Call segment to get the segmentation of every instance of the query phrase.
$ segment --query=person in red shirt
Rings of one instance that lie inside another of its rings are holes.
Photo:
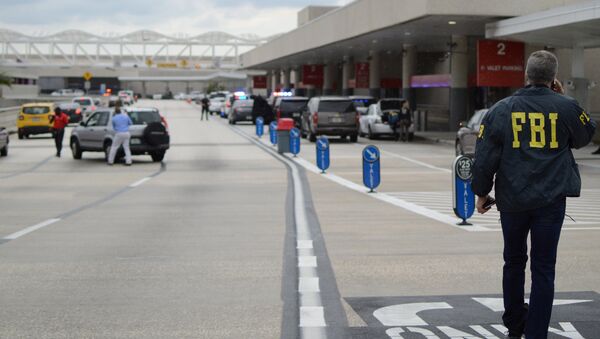
[[[59,157],[61,156],[62,145],[64,136],[64,130],[69,122],[69,116],[63,112],[59,107],[56,107],[54,112],[53,121],[53,135],[55,140],[56,150],[56,156]]]

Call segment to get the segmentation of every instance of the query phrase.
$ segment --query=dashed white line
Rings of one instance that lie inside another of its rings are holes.
[[[312,240],[298,240],[297,243],[297,249],[311,249],[313,248],[313,244]]]
[[[299,278],[299,286],[298,288],[300,293],[320,292],[319,278],[317,277],[303,277]]]
[[[151,179],[151,177],[145,177],[135,182],[128,186],[131,188],[134,188],[139,186],[143,184]]]
[[[317,267],[317,257],[315,256],[299,256],[298,259],[298,267]]]
[[[310,327],[325,327],[326,325],[324,317],[324,308],[321,306],[300,306],[300,327],[305,327],[303,328]],[[305,338],[313,338],[313,336],[308,336]]]
[[[55,223],[61,220],[60,218],[52,218],[54,219],[49,219],[47,220],[32,226],[26,228],[20,231],[16,232],[4,237],[3,239],[6,240],[14,240],[27,234],[33,232],[37,230]]]

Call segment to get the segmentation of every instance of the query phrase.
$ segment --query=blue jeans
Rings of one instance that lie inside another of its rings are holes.
[[[505,310],[503,320],[511,336],[519,336],[524,333],[527,339],[543,339],[547,338],[554,296],[555,267],[557,254],[557,249],[566,208],[566,198],[562,198],[552,204],[545,207],[523,212],[500,212],[504,239],[503,293]],[[532,281],[529,308],[524,304],[525,267],[528,259],[527,250],[527,237],[531,230],[531,265]]]

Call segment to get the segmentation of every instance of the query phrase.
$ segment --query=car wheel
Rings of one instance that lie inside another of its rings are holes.
[[[24,139],[25,135],[24,137],[24,132],[22,130],[18,130],[18,139]]]
[[[458,156],[463,155],[464,153],[461,145],[459,140],[456,140],[455,145],[455,155]]]
[[[157,151],[150,154],[153,161],[154,162],[160,162],[164,159],[165,153],[165,151]]]
[[[82,158],[82,151],[79,143],[77,139],[73,139],[75,140],[72,140],[70,145],[73,157],[73,158],[78,160]]]
[[[350,136],[350,140],[352,143],[356,143],[358,139],[358,135],[356,134]]]

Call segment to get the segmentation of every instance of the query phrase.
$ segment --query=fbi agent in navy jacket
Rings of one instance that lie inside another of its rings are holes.
[[[477,142],[472,185],[474,193],[478,196],[477,207],[479,213],[485,213],[490,192],[495,183],[496,206],[500,212],[504,241],[503,293],[505,310],[503,321],[509,331],[508,338],[520,338],[524,334],[527,339],[547,338],[554,295],[555,266],[560,233],[565,215],[566,197],[579,197],[581,188],[581,178],[571,149],[583,147],[591,141],[596,125],[574,99],[564,95],[562,85],[555,79],[558,67],[557,57],[548,51],[536,51],[529,57],[526,70],[528,85],[494,105],[483,120]],[[524,301],[525,268],[528,258],[527,237],[531,231],[531,262],[532,282],[529,306]]]

